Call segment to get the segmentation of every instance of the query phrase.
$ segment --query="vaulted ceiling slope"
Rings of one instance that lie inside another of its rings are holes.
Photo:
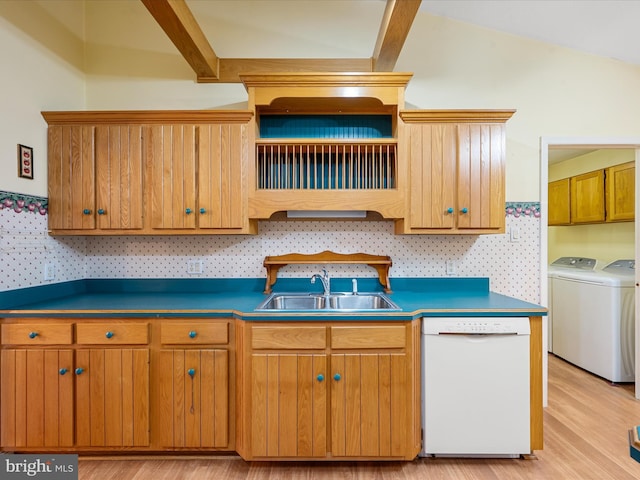
[[[240,83],[239,73],[246,72],[317,71],[330,72],[356,71],[361,72],[378,72],[393,71],[396,63],[422,0],[388,0],[371,58],[307,59],[260,58],[221,58],[217,56],[185,0],[140,0],[145,6],[177,48],[196,74],[198,82]]]

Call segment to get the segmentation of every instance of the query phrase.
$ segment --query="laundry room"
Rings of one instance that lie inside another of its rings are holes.
[[[582,147],[569,149],[549,150],[549,167],[548,290],[550,311],[548,335],[548,350],[555,355],[612,383],[632,383],[635,378],[635,303],[634,294],[635,260],[635,150],[631,148],[608,148]]]

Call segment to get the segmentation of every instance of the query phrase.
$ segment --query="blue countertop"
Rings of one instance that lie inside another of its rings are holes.
[[[388,295],[402,311],[367,312],[254,312],[255,308],[267,297],[263,292],[265,279],[92,279],[0,292],[0,316],[5,317],[164,317],[201,317],[232,316],[251,321],[300,320],[407,320],[427,316],[535,316],[546,315],[547,308],[490,291],[488,278],[470,278],[449,277],[445,278],[391,278],[393,293]],[[306,279],[279,278],[274,287],[274,292],[320,292]],[[377,279],[363,278],[358,280],[360,292],[382,291]],[[333,278],[331,292],[350,292],[351,278]]]

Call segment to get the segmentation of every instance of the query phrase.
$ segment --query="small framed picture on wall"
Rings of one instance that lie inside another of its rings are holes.
[[[33,168],[33,148],[24,145],[18,144],[18,173],[19,177],[30,179],[34,179]]]

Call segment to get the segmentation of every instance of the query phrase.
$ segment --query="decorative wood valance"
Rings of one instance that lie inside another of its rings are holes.
[[[267,270],[267,277],[264,293],[268,294],[272,292],[272,287],[276,282],[279,269],[289,264],[365,264],[373,268],[377,271],[380,282],[386,293],[391,293],[389,274],[389,268],[393,265],[390,256],[380,256],[362,253],[348,254],[342,254],[329,251],[325,251],[315,254],[301,254],[295,253],[277,256],[266,256],[263,264]]]
[[[75,125],[86,124],[90,125],[103,124],[167,124],[171,123],[186,124],[233,123],[248,123],[254,115],[251,110],[142,110],[140,111],[42,111],[41,115],[49,125]]]

